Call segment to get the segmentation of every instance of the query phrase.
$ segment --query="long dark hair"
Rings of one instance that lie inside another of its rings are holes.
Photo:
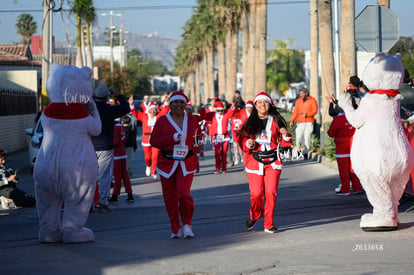
[[[255,136],[261,132],[262,128],[262,124],[258,115],[257,109],[256,108],[254,104],[251,114],[244,124],[243,124],[241,130],[240,128],[239,134],[247,136]],[[276,107],[270,105],[269,112],[268,111],[269,116],[272,116],[276,121],[280,129],[281,128],[287,128],[287,123],[286,121],[281,115],[278,111]]]

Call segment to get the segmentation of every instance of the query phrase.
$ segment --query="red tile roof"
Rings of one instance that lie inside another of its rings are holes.
[[[31,52],[29,46],[20,44],[18,45],[14,45],[0,44],[0,65],[4,65],[27,66],[27,65],[31,66],[35,65],[36,66],[41,66],[41,62],[33,60]]]

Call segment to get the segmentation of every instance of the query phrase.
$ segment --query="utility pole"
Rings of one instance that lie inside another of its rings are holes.
[[[113,26],[113,16],[122,16],[122,14],[120,13],[113,13],[113,11],[110,11],[108,15],[108,13],[103,13],[100,15],[105,16],[110,16],[110,24],[109,28],[110,36],[110,68],[111,82],[111,86],[113,86],[113,69],[114,71],[113,64],[113,32],[115,28],[115,26]]]
[[[43,102],[43,98],[45,101],[47,97],[46,87],[47,79],[48,79],[50,66],[52,62],[53,28],[53,9],[52,4],[50,0],[44,0],[43,2],[44,14],[43,12],[44,22],[43,32],[42,51],[42,81],[41,94],[39,100],[40,109],[43,109],[43,106],[46,106],[47,102]]]

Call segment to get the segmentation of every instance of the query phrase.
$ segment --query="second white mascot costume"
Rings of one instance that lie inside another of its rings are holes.
[[[346,117],[352,126],[356,128],[352,143],[351,154],[352,167],[359,178],[369,201],[373,208],[373,212],[361,216],[360,227],[366,231],[384,231],[397,229],[399,224],[398,211],[399,201],[404,191],[414,164],[414,154],[403,129],[400,117],[400,101],[402,97],[398,91],[404,78],[404,68],[399,58],[384,53],[380,53],[370,60],[365,68],[361,79],[370,90],[361,100],[358,109],[353,109],[349,93],[342,94],[338,104],[344,109]]]
[[[52,64],[46,88],[48,96],[51,102],[45,109],[41,117],[41,121],[44,131],[44,136],[34,169],[34,175],[39,221],[39,241],[46,243],[55,242],[76,243],[94,241],[93,231],[85,227],[92,201],[98,176],[98,165],[95,151],[90,136],[97,135],[101,132],[101,124],[100,117],[92,97],[92,91],[91,80],[92,72],[88,67],[79,68],[67,65],[61,66]],[[61,219],[61,207],[64,201],[64,210]]]

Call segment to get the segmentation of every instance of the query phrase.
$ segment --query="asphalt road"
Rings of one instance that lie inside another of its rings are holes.
[[[211,274],[412,274],[414,269],[413,241],[414,231],[414,212],[404,212],[413,202],[403,203],[400,207],[400,229],[392,232],[364,232],[359,227],[359,217],[372,210],[364,194],[341,197],[335,195],[334,189],[339,183],[337,170],[312,160],[290,162],[285,163],[280,182],[275,218],[275,224],[281,232],[274,234],[263,233],[263,221],[258,221],[253,231],[248,231],[243,227],[249,213],[249,191],[246,177],[242,166],[232,167],[226,175],[214,175],[214,159],[212,151],[208,151],[204,160],[200,160],[201,170],[194,180],[192,192],[196,206],[192,226],[196,237],[191,240],[171,240],[168,218],[163,204],[160,181],[144,177],[143,150],[138,150],[134,156],[132,183],[136,201],[132,203],[125,202],[126,194],[121,194],[120,203],[111,206],[111,211],[105,214],[96,212],[90,214],[87,224],[95,233],[95,242],[82,244],[39,244],[37,240],[37,217],[36,208],[0,210],[0,273],[5,274]],[[24,191],[34,192],[26,150],[9,155],[8,164],[14,168],[21,167],[22,178],[19,183]]]

